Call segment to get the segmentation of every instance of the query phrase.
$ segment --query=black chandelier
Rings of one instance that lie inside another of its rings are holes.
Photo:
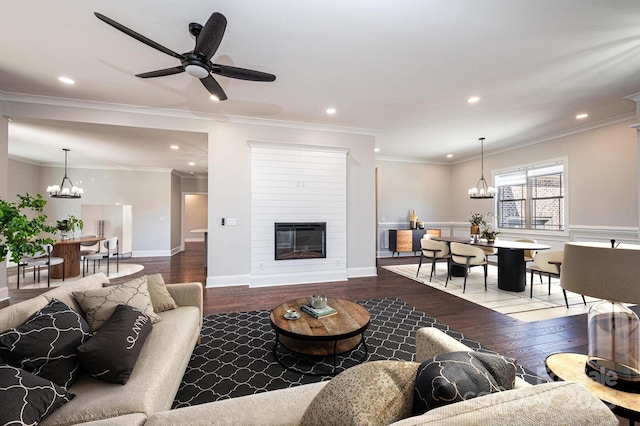
[[[63,150],[65,153],[65,161],[64,176],[60,185],[54,185],[48,186],[46,191],[50,197],[55,198],[81,198],[83,193],[83,189],[73,184],[71,180],[67,177],[67,155],[70,149],[64,148]]]
[[[469,189],[468,194],[471,199],[492,199],[499,192],[496,188],[489,186],[487,182],[484,177],[484,171],[483,148],[483,144],[485,137],[479,138],[481,145],[481,176],[478,181],[476,186]]]

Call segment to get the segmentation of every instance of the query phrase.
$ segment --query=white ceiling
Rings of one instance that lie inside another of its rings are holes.
[[[267,119],[302,122],[375,131],[380,156],[413,158],[439,162],[456,161],[478,155],[478,137],[486,137],[486,152],[627,116],[635,111],[635,104],[623,97],[640,92],[640,0],[381,0],[222,0],[216,1],[126,0],[2,0],[0,21],[0,96],[22,94]],[[63,162],[62,147],[70,148],[69,165],[170,168],[188,172],[185,162],[193,160],[206,169],[207,137],[197,133],[156,131],[17,119],[10,124],[9,156],[43,164]],[[275,83],[250,82],[216,77],[230,99],[214,104],[201,84],[187,73],[145,80],[133,76],[138,73],[180,65],[177,60],[139,42],[95,18],[95,10],[179,53],[193,50],[194,41],[187,28],[190,21],[204,24],[213,11],[221,12],[228,20],[227,30],[213,62],[254,69],[277,75]],[[56,80],[61,74],[73,78],[78,83],[67,87]],[[165,146],[176,141],[185,148],[177,155]],[[475,94],[482,99],[472,106],[465,100]],[[587,120],[575,120],[576,113],[589,113]],[[330,105],[338,110],[332,117],[324,113]]]

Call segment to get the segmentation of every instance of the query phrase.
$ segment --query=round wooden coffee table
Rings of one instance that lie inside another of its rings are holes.
[[[280,365],[289,370],[302,374],[312,374],[314,373],[303,372],[283,363],[278,355],[277,349],[279,344],[293,353],[315,356],[333,356],[333,371],[329,374],[336,374],[336,356],[352,351],[362,344],[365,350],[364,361],[368,354],[364,333],[370,323],[370,315],[366,308],[356,303],[341,299],[327,298],[327,305],[335,309],[338,314],[317,319],[301,310],[302,306],[310,303],[310,298],[303,298],[289,301],[282,304],[273,309],[270,314],[270,322],[276,334],[273,350],[274,356]],[[296,310],[301,316],[295,320],[286,319],[284,315],[290,309]]]

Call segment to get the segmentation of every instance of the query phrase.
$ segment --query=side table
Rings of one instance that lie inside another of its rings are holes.
[[[545,361],[546,368],[549,375],[553,380],[575,381],[580,383],[585,386],[588,390],[602,401],[616,414],[622,417],[629,419],[629,424],[634,425],[635,420],[640,420],[640,394],[626,392],[610,388],[592,379],[585,371],[585,365],[588,357],[584,354],[568,353],[557,353],[548,356]]]

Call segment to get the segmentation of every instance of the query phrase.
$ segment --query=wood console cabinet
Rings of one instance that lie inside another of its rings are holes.
[[[420,240],[425,233],[425,229],[409,230],[393,230],[389,230],[389,249],[394,256],[397,252],[398,256],[402,252],[414,252],[414,255],[421,250]]]

